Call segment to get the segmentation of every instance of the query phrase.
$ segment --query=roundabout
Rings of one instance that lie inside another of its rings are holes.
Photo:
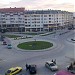
[[[11,49],[7,49],[7,46],[1,45],[0,46],[0,56],[3,61],[1,61],[0,65],[1,71],[0,69],[0,74],[4,75],[6,71],[7,70],[12,67],[19,66],[23,68],[23,70],[19,75],[23,74],[24,75],[24,74],[29,75],[28,71],[27,73],[26,70],[25,66],[26,62],[28,64],[33,64],[37,65],[37,75],[44,75],[48,74],[47,75],[49,74],[54,75],[55,73],[56,72],[52,72],[48,70],[43,66],[45,66],[45,62],[50,60],[51,61],[52,59],[56,59],[57,63],[59,66],[59,70],[61,70],[66,69],[65,65],[66,67],[69,63],[67,62],[70,62],[70,59],[66,57],[70,56],[69,57],[72,55],[74,55],[74,45],[72,44],[68,44],[71,42],[66,42],[68,38],[69,40],[72,36],[73,39],[73,34],[74,36],[73,32],[69,32],[69,33],[62,35],[61,36],[58,34],[55,35],[57,37],[54,37],[54,35],[49,35],[45,36],[34,36],[33,38],[23,39],[15,40],[11,38],[12,39],[8,38],[6,38],[4,39],[8,42],[6,43],[11,43],[12,45],[12,49],[10,50]],[[35,46],[39,46],[39,48],[42,44],[43,46],[44,47],[43,43],[44,44],[45,44],[46,47],[44,49],[40,49],[38,48],[34,50],[35,49],[22,49],[16,46],[22,45],[21,44],[25,43],[24,46],[27,44],[28,44],[28,48],[31,47],[35,48]],[[53,44],[52,46],[48,46],[49,44],[48,45],[45,43],[44,42],[52,43]],[[41,44],[36,43],[38,42],[41,41],[42,43],[43,44],[39,43]]]
[[[34,41],[26,42],[18,44],[17,47],[21,49],[28,50],[41,50],[49,48],[51,48],[53,45],[54,44],[46,41],[35,41],[37,40]]]

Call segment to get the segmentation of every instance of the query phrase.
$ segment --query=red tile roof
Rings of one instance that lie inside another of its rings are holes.
[[[1,7],[0,12],[22,12],[26,9],[24,8],[18,8],[14,7],[16,8],[2,8]]]

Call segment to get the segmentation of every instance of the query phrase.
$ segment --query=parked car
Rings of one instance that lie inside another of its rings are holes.
[[[8,49],[12,49],[12,45],[10,44],[8,44],[7,47]]]
[[[45,61],[45,66],[52,71],[54,71],[58,70],[58,66],[53,62],[51,61],[47,61],[46,63]]]
[[[3,45],[7,45],[6,41],[3,41]]]
[[[63,70],[59,71],[53,75],[75,75],[75,74],[73,74],[67,71]]]
[[[8,70],[7,71],[5,74],[6,75],[15,75],[20,72],[22,71],[22,67],[13,67]]]
[[[34,64],[30,65],[29,66],[29,73],[32,74],[36,74],[37,70],[36,69],[36,65]]]

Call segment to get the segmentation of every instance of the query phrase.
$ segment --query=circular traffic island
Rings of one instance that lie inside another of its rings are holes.
[[[28,50],[41,50],[49,48],[53,46],[53,43],[48,42],[44,41],[29,41],[31,42],[26,42],[18,44],[17,47],[21,49]]]

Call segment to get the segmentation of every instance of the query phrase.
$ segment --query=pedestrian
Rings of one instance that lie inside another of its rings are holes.
[[[28,64],[26,62],[26,72],[28,69]]]
[[[31,65],[29,65],[28,69],[30,70]]]
[[[75,61],[74,60],[73,65],[75,65]]]
[[[68,70],[72,70],[73,68],[72,62],[68,68]]]
[[[56,64],[56,58],[53,62]]]
[[[53,63],[53,58],[52,61]]]

